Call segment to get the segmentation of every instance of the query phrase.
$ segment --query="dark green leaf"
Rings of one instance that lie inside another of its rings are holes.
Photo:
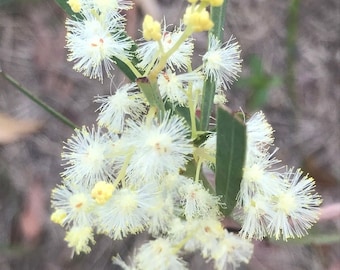
[[[74,15],[75,15],[77,14],[73,12],[70,7],[68,3],[67,4],[67,0],[55,0],[60,7],[71,17]]]
[[[211,33],[220,40],[222,41],[223,39],[224,28],[225,20],[226,8],[227,4],[227,0],[224,0],[222,6],[216,7],[212,7],[211,10],[211,18],[214,23],[214,25],[210,32]]]
[[[126,64],[116,57],[112,57],[116,64],[123,73],[133,82],[137,79],[136,75],[133,72]],[[129,53],[133,55],[132,60],[131,58],[131,62],[136,68],[136,66],[139,61],[136,56],[137,45],[133,42],[133,44],[129,51]],[[124,39],[129,38],[132,42],[132,39],[125,34],[127,33],[122,33],[122,39]]]
[[[163,114],[165,110],[164,104],[157,86],[157,82],[151,83],[147,77],[143,77],[141,78],[137,78],[136,82],[140,88],[147,99],[151,107],[152,106],[157,107],[160,113]]]
[[[242,179],[244,160],[245,160],[246,144],[246,128],[244,124],[230,113],[229,113],[225,107],[219,107],[217,111],[217,138],[216,161],[216,184],[216,195],[222,195],[222,201],[225,203],[227,208],[222,210],[225,215],[229,215],[235,206],[236,202],[236,198],[240,188],[240,183]]]
[[[208,78],[204,83],[203,90],[202,98],[201,115],[200,130],[204,131],[208,130],[210,117],[213,104],[213,101],[215,93],[215,82]]]

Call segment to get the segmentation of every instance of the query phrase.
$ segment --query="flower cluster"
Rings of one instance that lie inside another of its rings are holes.
[[[276,151],[270,152],[270,146],[273,142],[273,130],[266,120],[262,112],[254,114],[246,123],[248,131],[247,151],[240,191],[237,202],[242,212],[239,216],[241,218],[243,226],[241,232],[243,236],[260,239],[266,236],[269,236],[286,240],[295,236],[302,237],[318,218],[318,207],[322,201],[319,195],[314,192],[315,184],[314,180],[306,175],[304,175],[300,169],[297,170],[284,168],[283,173],[273,169],[273,165],[280,162],[274,156]]]
[[[210,34],[207,52],[202,56],[202,64],[194,69],[192,65],[194,47],[193,33],[208,30],[214,26],[207,7],[222,5],[222,0],[190,0],[180,26],[171,31],[147,14],[143,23],[143,41],[137,44],[124,32],[125,20],[119,11],[131,8],[130,0],[69,0],[68,4],[76,15],[66,21],[69,60],[75,62],[75,69],[92,78],[103,80],[103,69],[109,77],[114,64],[123,63],[137,80],[117,88],[113,95],[95,97],[95,102],[99,103],[97,125],[91,128],[85,127],[75,130],[74,134],[66,141],[62,155],[64,169],[61,174],[63,182],[52,191],[51,202],[54,211],[50,219],[67,230],[65,239],[76,254],[90,252],[95,241],[94,234],[104,234],[115,240],[147,230],[153,239],[139,247],[128,266],[118,255],[112,261],[125,269],[184,269],[188,267],[182,257],[184,253],[198,251],[208,261],[212,260],[216,269],[233,269],[250,259],[254,247],[249,238],[262,238],[267,235],[285,239],[296,236],[301,237],[316,220],[321,199],[314,191],[314,182],[300,171],[287,170],[283,174],[271,167],[278,163],[270,149],[273,143],[273,131],[262,113],[258,113],[245,122],[247,130],[247,151],[240,191],[237,200],[238,216],[243,224],[239,235],[232,233],[223,227],[221,209],[227,207],[213,191],[206,188],[200,174],[202,163],[214,168],[216,161],[216,132],[210,131],[204,142],[198,142],[199,135],[208,133],[197,129],[196,114],[200,109],[204,82],[209,78],[215,82],[215,100],[217,104],[225,102],[225,91],[238,76],[242,62],[238,43],[231,37],[225,44]],[[189,166],[194,166],[194,173],[189,172]],[[186,114],[181,114],[179,109],[185,109]]]
[[[320,196],[315,191],[315,184],[314,180],[299,169],[295,171],[293,168],[277,167],[279,160],[274,157],[278,149],[270,151],[274,143],[273,130],[262,112],[258,112],[245,122],[247,129],[247,138],[246,157],[243,169],[243,175],[237,200],[237,210],[234,216],[239,219],[242,226],[240,235],[245,238],[263,239],[265,237],[274,237],[277,239],[287,240],[288,238],[301,237],[307,234],[307,231],[318,218],[319,210],[318,208],[322,201]],[[203,147],[209,158],[201,159],[209,165],[214,165],[213,158],[216,154],[216,133],[211,133],[210,137],[203,143]]]

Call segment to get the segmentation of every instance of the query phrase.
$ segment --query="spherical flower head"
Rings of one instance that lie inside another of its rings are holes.
[[[72,227],[66,234],[65,239],[68,243],[68,246],[74,250],[78,256],[81,252],[88,253],[91,251],[90,244],[95,244],[92,228],[87,226],[74,226],[76,227]]]
[[[64,223],[65,219],[67,216],[67,214],[65,210],[61,209],[58,209],[52,213],[50,218],[52,222],[53,222],[57,224],[62,225]]]
[[[179,191],[181,196],[181,203],[183,207],[184,211],[184,215],[185,215],[187,219],[197,218],[210,216],[217,217],[219,213],[219,201],[218,197],[214,196],[204,189],[202,183],[192,181],[188,179],[187,183],[182,186]]]
[[[270,197],[282,192],[285,189],[282,180],[281,182],[280,173],[276,170],[271,167],[281,162],[274,157],[275,151],[272,153],[267,153],[266,155],[258,156],[254,156],[250,157],[246,156],[246,161],[244,165],[243,171],[243,175],[240,188],[238,199],[242,201],[245,197],[254,195],[258,193],[269,198]],[[249,155],[249,152],[246,153]]]
[[[257,182],[261,180],[262,179],[265,172],[264,169],[259,166],[259,164],[253,164],[253,165],[249,167],[245,167],[243,171],[243,179],[248,182]]]
[[[100,206],[96,209],[97,219],[97,225],[99,232],[106,234],[114,239],[121,239],[129,234],[135,234],[145,229],[149,222],[149,215],[148,217],[149,209],[156,203],[157,191],[154,185],[150,184],[146,184],[139,188],[131,186],[115,190],[110,200],[105,204]]]
[[[94,205],[88,189],[78,185],[61,185],[52,190],[51,198],[51,202],[52,208],[57,210],[52,214],[51,218],[54,222],[58,223],[63,226],[72,224],[79,225],[88,225],[92,224],[93,218],[92,210]]]
[[[162,98],[167,98],[170,102],[184,106],[188,103],[187,86],[190,81],[192,83],[197,80],[202,79],[202,74],[195,72],[185,73],[177,75],[177,74],[169,69],[159,74],[157,82],[158,82],[159,88]]]
[[[210,15],[208,11],[204,9],[200,10],[196,8],[193,9],[193,8],[189,6],[186,10],[183,19],[184,24],[188,26],[189,27],[191,27],[194,32],[198,32],[207,31],[211,29],[214,25],[214,24],[210,18]]]
[[[140,93],[136,93],[137,86],[136,83],[126,84],[116,90],[114,94],[110,96],[102,96],[95,99],[95,102],[102,103],[98,110],[100,111],[98,118],[97,117],[98,125],[101,126],[106,127],[109,131],[117,134],[121,133],[124,129],[126,117],[130,117],[134,120],[140,118],[145,112],[145,104],[143,99]]]
[[[113,62],[112,57],[116,57],[119,59],[129,58],[131,56],[128,52],[132,44],[131,40],[122,36],[121,22],[118,20],[113,20],[110,15],[102,14],[98,15],[89,11],[82,12],[83,20],[78,20],[66,19],[66,26],[67,31],[66,38],[66,47],[69,51],[68,58],[69,61],[75,61],[74,69],[91,78],[97,78],[101,81],[103,81],[103,68],[109,77],[111,76],[110,70],[113,70]]]
[[[300,170],[294,171],[290,169],[283,175],[283,180],[286,185],[286,189],[282,193],[278,194],[274,200],[274,213],[273,218],[269,226],[270,233],[274,235],[277,239],[282,236],[283,240],[287,240],[288,238],[301,237],[307,234],[307,230],[318,220],[320,210],[319,207],[322,202],[320,195],[315,192],[315,184],[314,179],[307,176],[303,176],[303,172]]]
[[[264,237],[268,235],[267,227],[268,227],[270,217],[273,212],[272,205],[268,199],[260,194],[256,194],[256,195],[243,198],[243,205],[239,207],[241,207],[243,211],[242,213],[237,213],[236,217],[242,220],[242,228],[240,232],[240,236],[247,238],[263,239]]]
[[[112,194],[114,190],[114,185],[111,183],[109,183],[104,181],[101,181],[97,182],[91,191],[91,195],[94,200],[99,204],[105,204],[112,196]]]
[[[158,239],[150,241],[140,247],[136,255],[135,260],[138,269],[147,269],[151,270],[168,269],[175,269],[177,270],[186,269],[186,263],[177,254],[171,243],[168,239],[162,238],[158,238]],[[152,258],[152,260],[149,259]]]
[[[170,70],[167,70],[167,71],[160,73],[157,80],[159,87],[160,93],[163,98],[167,98],[170,102],[175,103],[177,103],[181,105],[185,104],[187,100],[187,97],[185,93],[183,88],[183,84],[178,78],[176,74]]]
[[[128,0],[92,0],[93,4],[93,7],[102,13],[105,12],[119,10],[126,10],[131,8],[132,6],[132,2]]]
[[[167,66],[173,70],[176,68],[180,70],[187,69],[191,62],[191,58],[193,51],[194,46],[192,38],[188,38],[184,41],[182,41],[179,47],[167,60]],[[144,69],[149,65],[155,64],[161,55],[161,51],[160,47],[159,42],[151,40],[141,44],[137,51],[138,57],[141,59],[137,66],[142,69]],[[182,36],[184,31],[180,31],[181,27],[170,32],[166,31],[166,27],[164,27],[161,40],[160,40],[162,48],[164,53],[167,53]]]
[[[114,9],[118,9],[118,0],[92,0],[94,6],[95,6],[102,12],[106,11],[104,10],[107,9],[111,8]]]
[[[82,0],[83,8],[83,10],[88,11],[89,11],[102,15],[110,17],[113,20],[124,20],[121,14],[120,13],[121,10],[127,10],[131,8],[132,8],[132,1],[128,0]]]
[[[215,156],[216,154],[216,149],[217,137],[217,133],[215,132],[211,132],[208,136],[206,140],[202,143],[201,147],[203,147],[211,156]]]
[[[81,0],[68,0],[67,3],[70,7],[73,12],[75,13],[79,13],[81,11],[82,5]]]
[[[61,174],[65,179],[67,181],[71,181],[74,183],[81,183],[87,186],[91,186],[96,182],[108,178],[112,178],[112,166],[113,158],[109,156],[112,151],[114,141],[118,138],[113,137],[109,137],[103,134],[100,129],[96,130],[92,127],[92,131],[84,127],[80,130],[76,128],[75,133],[70,139],[68,139],[64,147],[64,151],[62,154],[62,159],[66,168]]]
[[[215,105],[224,105],[227,101],[227,99],[225,93],[226,92],[221,91],[217,92],[214,96],[214,100],[213,101]]]
[[[210,35],[209,38],[209,47],[207,52],[203,56],[203,66],[205,73],[219,84],[229,88],[233,81],[237,79],[241,70],[241,66],[242,60],[240,57],[240,48],[237,42],[233,42],[234,39],[231,37],[227,43],[223,44],[219,41],[217,37]]]
[[[261,111],[251,116],[246,122],[247,136],[247,153],[248,157],[253,156],[259,156],[267,154],[268,147],[272,145],[274,141],[273,135],[274,131],[273,129],[266,119],[265,114]]]
[[[175,201],[179,201],[181,198],[179,189],[188,182],[186,181],[190,181],[191,180],[187,177],[182,175],[180,175],[178,171],[177,173],[167,174],[162,177],[162,181],[160,184],[160,188],[164,195],[163,194],[164,197],[171,196],[174,202]]]
[[[214,166],[216,162],[216,141],[217,137],[216,132],[211,132],[208,136],[206,140],[199,146],[201,147],[196,148],[194,153],[195,159],[203,161],[206,164],[210,167]]]
[[[138,179],[155,179],[166,174],[176,173],[185,166],[190,157],[188,155],[192,153],[193,148],[189,136],[189,129],[183,118],[175,115],[171,116],[167,112],[160,124],[155,118],[151,123],[143,123],[137,124],[133,122],[129,122],[130,127],[124,138],[131,147],[134,147],[134,151],[128,169],[129,179],[134,182]]]
[[[235,269],[239,267],[241,263],[248,263],[252,255],[253,251],[253,244],[249,241],[238,236],[232,233],[225,231],[225,237],[219,240],[216,244],[212,249],[209,257],[214,260],[215,269]]]
[[[180,70],[186,69],[190,64],[194,46],[192,38],[187,38],[186,40],[182,41],[180,47],[168,58],[167,65],[173,70],[176,68]],[[171,32],[165,30],[164,28],[163,33],[162,40],[161,40],[164,52],[168,52],[177,42],[181,38],[183,34],[181,25],[179,28]]]
[[[150,15],[146,15],[144,18],[143,25],[142,24],[143,30],[143,35],[144,39],[148,41],[151,40],[158,41],[160,40],[162,36],[161,31],[161,27],[160,23],[154,20]]]
[[[148,231],[153,237],[155,237],[166,234],[168,232],[170,225],[171,227],[171,222],[175,217],[175,210],[176,206],[174,201],[170,195],[169,196],[163,195],[164,196],[159,196],[159,197],[154,205],[149,209],[148,214],[150,217],[150,219]]]
[[[183,248],[186,252],[193,252],[196,250],[200,250],[204,258],[209,252],[210,249],[216,245],[217,239],[218,239],[224,236],[224,231],[222,226],[220,220],[215,217],[207,216],[207,217],[195,219],[183,220],[178,219],[173,221],[170,228],[169,234],[171,238],[174,242],[178,242],[183,241],[183,238],[187,240]]]

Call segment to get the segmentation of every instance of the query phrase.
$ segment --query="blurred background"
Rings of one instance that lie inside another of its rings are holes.
[[[227,6],[225,41],[233,34],[242,47],[243,71],[239,80],[228,91],[228,106],[235,110],[242,109],[249,114],[262,109],[275,130],[276,144],[279,148],[278,157],[284,164],[302,168],[316,179],[318,192],[323,196],[325,208],[333,204],[329,215],[325,214],[313,230],[314,239],[304,242],[273,243],[269,241],[257,243],[253,260],[243,269],[316,269],[340,269],[340,244],[335,236],[340,233],[340,216],[339,211],[340,195],[340,81],[339,67],[340,57],[340,2],[336,0],[316,1],[230,0]],[[67,269],[115,269],[109,259],[118,252],[129,254],[141,238],[130,237],[127,241],[113,242],[105,238],[98,238],[96,246],[91,254],[71,259],[71,251],[63,240],[64,230],[49,221],[50,210],[49,201],[51,189],[60,182],[60,156],[63,142],[72,134],[72,130],[52,117],[12,86],[0,74],[0,269],[44,269],[48,270]],[[66,16],[53,0],[0,0],[0,64],[2,71],[11,76],[41,99],[79,125],[91,125],[95,122],[97,105],[92,102],[94,96],[108,94],[124,81],[124,77],[117,73],[113,81],[107,80],[102,84],[84,77],[72,69],[72,64],[66,61],[64,20]],[[128,32],[135,38],[139,38],[141,21],[145,13],[150,13],[155,17],[177,25],[186,4],[185,0],[138,0],[136,9],[128,15]],[[207,38],[205,34],[196,35],[197,42],[196,53],[203,54]],[[206,264],[195,257],[191,261],[192,269],[211,269],[211,265]]]

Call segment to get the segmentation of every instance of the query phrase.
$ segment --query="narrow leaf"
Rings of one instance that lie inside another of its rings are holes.
[[[165,110],[163,101],[162,100],[160,93],[157,86],[157,83],[151,83],[147,77],[141,77],[136,80],[136,82],[149,102],[150,106],[157,107],[159,111],[159,112],[164,113]]]
[[[246,147],[246,128],[244,124],[227,111],[225,107],[219,107],[217,111],[217,138],[216,161],[216,173],[215,171],[216,179],[216,194],[222,195],[222,200],[226,205],[226,209],[221,209],[226,216],[231,213],[236,204],[236,198],[240,188],[240,183],[242,178]]]
[[[224,26],[225,22],[225,18],[226,10],[227,0],[224,0],[223,5],[219,7],[212,7],[211,10],[211,18],[214,23],[214,27],[212,28],[210,32],[221,41],[223,40]]]
[[[200,128],[203,132],[204,131],[208,130],[209,126],[209,122],[213,103],[213,101],[215,93],[215,82],[213,82],[209,77],[204,83],[202,96],[201,117]]]
[[[208,130],[209,126],[209,122],[212,108],[215,91],[216,86],[214,81],[209,77],[205,82],[203,87],[201,117],[200,130],[204,131]],[[218,38],[221,41],[223,41],[223,36],[225,20],[225,16],[226,10],[227,0],[225,0],[222,6],[218,7],[211,7],[211,18],[214,23],[214,27],[208,32]]]
[[[55,0],[58,5],[71,17],[74,15],[76,15],[76,13],[74,13],[67,2],[67,0]]]
[[[129,78],[132,82],[136,80],[137,77],[136,76],[128,66],[122,61],[118,58],[116,57],[112,57],[112,58],[121,71]],[[135,51],[134,46],[130,49],[130,53],[133,53],[131,54],[135,55]],[[136,57],[134,55],[133,60],[132,58],[132,63],[138,63],[138,61]]]

